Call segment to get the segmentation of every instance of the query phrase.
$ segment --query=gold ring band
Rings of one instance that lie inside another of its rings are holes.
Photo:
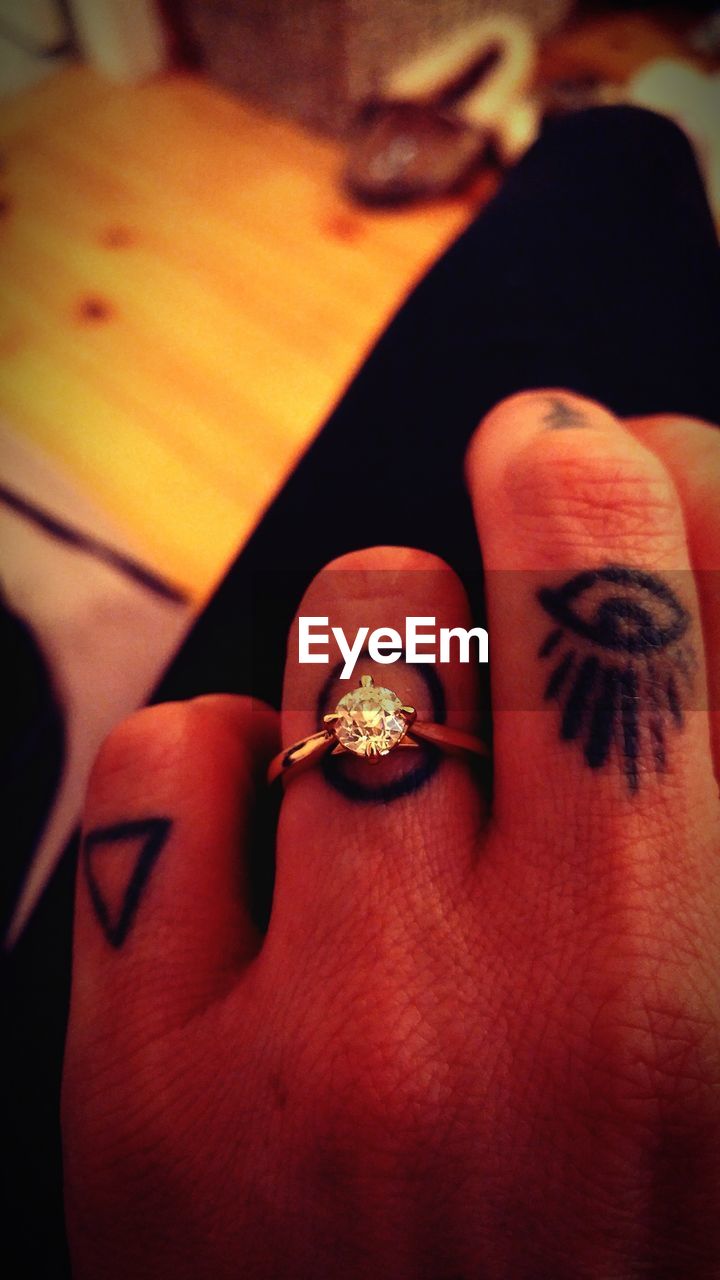
[[[357,688],[341,698],[335,711],[323,717],[325,728],[307,736],[278,753],[269,765],[267,777],[269,784],[279,778],[297,774],[316,764],[329,752],[333,754],[351,754],[373,765],[397,749],[417,749],[424,741],[453,754],[488,757],[488,746],[480,739],[469,733],[426,721],[418,721],[414,708],[403,703],[391,689],[375,686],[371,676],[363,675]]]

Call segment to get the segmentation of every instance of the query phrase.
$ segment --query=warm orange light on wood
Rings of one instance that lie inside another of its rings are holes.
[[[0,414],[55,456],[131,535],[149,561],[202,598],[212,587],[336,399],[367,346],[411,283],[470,215],[469,201],[451,201],[423,210],[390,214],[359,212],[338,193],[336,180],[342,157],[337,145],[306,135],[293,125],[269,119],[190,75],[172,75],[138,87],[109,84],[86,69],[72,69],[10,103],[0,111],[0,307]]]

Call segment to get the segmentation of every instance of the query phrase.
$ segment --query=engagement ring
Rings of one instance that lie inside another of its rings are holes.
[[[302,739],[279,753],[273,760],[268,770],[268,782],[272,783],[277,777],[296,774],[317,763],[328,751],[334,755],[349,753],[373,765],[397,749],[418,749],[424,741],[451,753],[489,756],[487,744],[471,734],[442,725],[418,720],[415,708],[406,704],[389,688],[375,685],[372,676],[362,675],[358,687],[341,698],[334,711],[323,717],[325,728]]]

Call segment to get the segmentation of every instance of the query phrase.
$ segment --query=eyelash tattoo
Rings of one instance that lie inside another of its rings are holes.
[[[658,774],[666,768],[666,735],[668,727],[683,727],[683,699],[692,682],[693,652],[686,640],[691,618],[668,585],[657,576],[629,567],[611,565],[577,574],[558,589],[544,587],[537,594],[538,601],[555,624],[542,643],[537,656],[554,661],[545,689],[544,700],[557,700],[561,707],[560,739],[567,741],[580,740],[587,765],[596,769],[606,764],[615,748],[631,792],[638,790],[642,759],[647,755]]]

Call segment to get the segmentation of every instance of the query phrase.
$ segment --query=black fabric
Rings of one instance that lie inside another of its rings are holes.
[[[65,750],[65,718],[44,655],[30,626],[12,611],[0,596],[0,651],[4,658],[5,685],[0,733],[0,811],[3,815],[5,836],[0,874],[0,929],[4,933],[9,923],[9,911],[16,898],[29,861],[43,828],[62,773]]]
[[[288,627],[307,581],[330,558],[369,542],[415,545],[440,554],[467,579],[478,615],[483,612],[475,536],[461,471],[465,446],[478,420],[499,398],[521,389],[555,384],[595,397],[620,414],[678,411],[720,421],[720,262],[714,228],[691,149],[679,129],[655,115],[631,107],[586,111],[553,124],[506,181],[501,192],[420,283],[377,344],[324,428],[244,548],[159,687],[156,699],[188,697],[208,691],[252,692],[278,704]],[[11,960],[10,1138],[4,1158],[12,1179],[17,1252],[6,1239],[7,1255],[26,1259],[18,1276],[64,1275],[60,1206],[61,1168],[57,1112],[65,1014],[69,988],[73,852],[71,848]],[[366,467],[366,496],[373,509],[372,534],[328,516],[328,505],[354,467]],[[405,502],[395,509],[382,502],[385,476],[401,476]]]

